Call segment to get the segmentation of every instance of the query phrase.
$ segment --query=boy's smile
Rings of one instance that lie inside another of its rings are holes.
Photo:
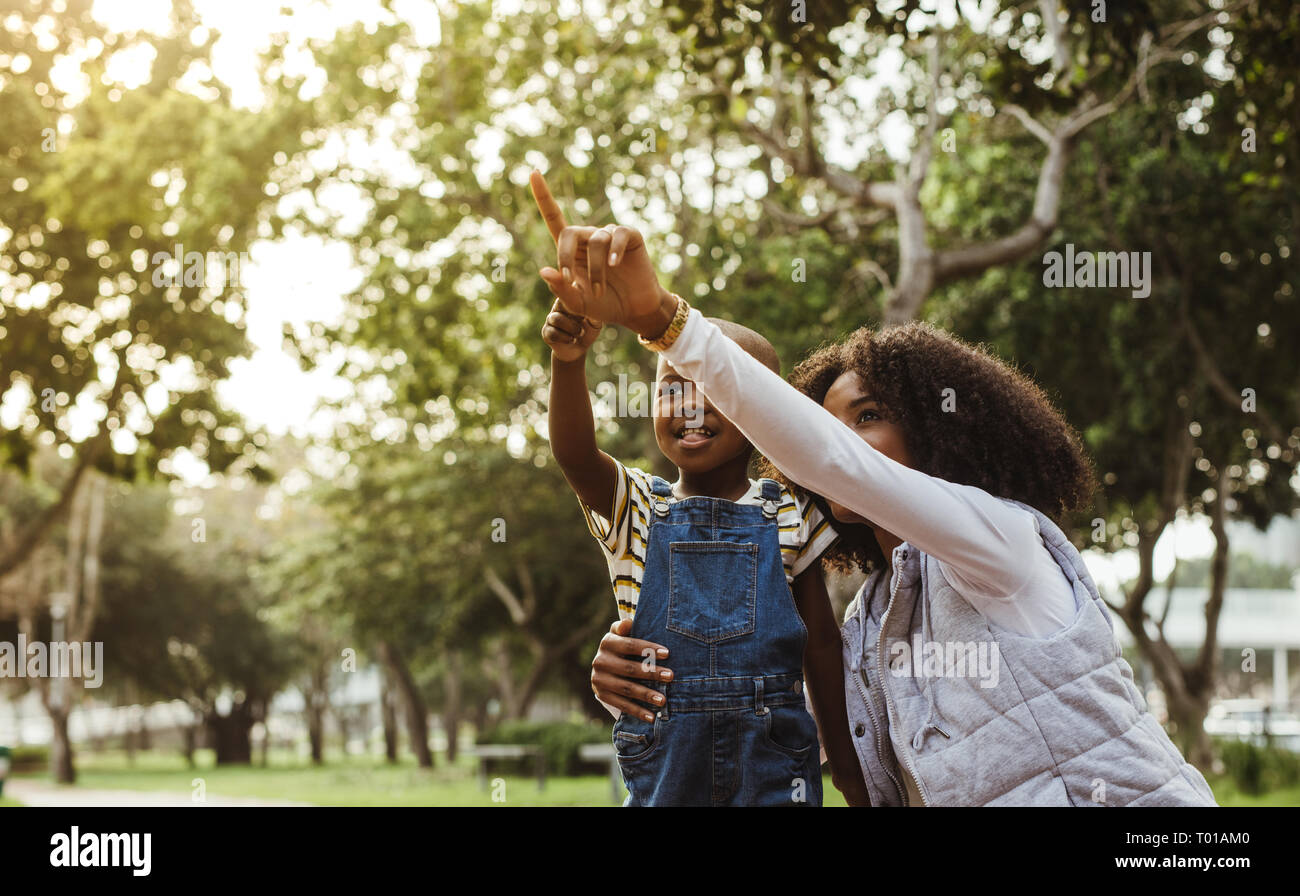
[[[694,381],[684,378],[660,355],[657,362],[653,409],[655,438],[661,453],[678,468],[679,477],[673,491],[680,497],[704,496],[739,501],[752,487],[747,471],[754,452],[753,446],[739,429],[714,408]],[[780,362],[775,350],[761,335],[728,321],[709,319],[748,353],[779,375]]]
[[[700,474],[714,470],[740,458],[741,470],[747,465],[752,448],[737,428],[718,413],[707,401],[694,382],[685,379],[662,364],[657,378],[654,411],[654,426],[657,443],[663,454],[684,473]]]
[[[716,435],[715,431],[702,423],[691,421],[686,421],[672,432],[683,448],[693,448],[705,444]]]

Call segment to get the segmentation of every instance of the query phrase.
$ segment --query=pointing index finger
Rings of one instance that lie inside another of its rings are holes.
[[[548,227],[553,238],[557,240],[566,225],[565,219],[560,207],[552,195],[542,173],[535,168],[530,175],[530,184],[533,195],[540,212]]]

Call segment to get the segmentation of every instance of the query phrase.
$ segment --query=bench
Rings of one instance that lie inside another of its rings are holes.
[[[617,752],[611,743],[583,744],[579,749],[579,757],[586,762],[607,762],[610,770],[611,800],[616,805],[621,805],[623,797],[622,778],[617,759]]]
[[[479,759],[479,778],[482,789],[488,790],[487,763],[492,760],[523,759],[531,757],[535,759],[539,791],[544,790],[545,780],[545,757],[543,749],[539,746],[529,745],[488,744],[475,746],[471,752]]]

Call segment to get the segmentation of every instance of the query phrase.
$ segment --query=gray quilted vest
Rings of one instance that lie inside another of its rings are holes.
[[[1136,806],[1215,805],[1213,794],[1198,769],[1186,762],[1147,707],[1117,646],[1110,616],[1077,550],[1051,520],[1033,508],[1016,503],[1035,516],[1044,543],[1073,587],[1078,612],[1070,626],[1048,638],[1023,636],[989,623],[942,576],[938,561],[905,543],[893,552],[892,579],[874,573],[847,609],[843,630],[848,720],[874,806],[907,804],[900,763],[911,772],[926,805]]]

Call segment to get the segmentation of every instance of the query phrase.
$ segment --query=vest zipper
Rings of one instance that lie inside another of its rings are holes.
[[[890,764],[884,754],[882,737],[878,718],[875,713],[873,704],[869,694],[870,687],[864,670],[860,669],[859,674],[861,681],[860,688],[869,713],[872,719],[874,738],[877,756],[885,772],[897,788],[901,802],[905,808],[908,804],[905,787],[894,775],[890,769]]]
[[[858,685],[863,701],[872,720],[873,730],[873,738],[877,756],[882,768],[890,779],[896,786],[902,806],[907,807],[908,803],[905,787],[892,772],[890,768],[891,763],[887,759],[884,752],[883,741],[879,719],[874,710],[874,703],[870,696],[870,686],[864,669],[859,667]],[[862,610],[867,611],[865,604]]]
[[[883,644],[887,621],[896,596],[900,570],[897,556],[895,555],[891,578],[890,597],[881,619],[877,648],[877,663],[887,707],[890,714],[890,725],[895,726],[895,715],[894,706],[887,689],[883,659],[885,654]],[[928,807],[930,804],[926,795],[925,786],[912,764],[906,747],[902,751],[903,763],[916,785],[923,804]],[[907,801],[905,796],[903,805],[907,806]],[[922,594],[920,599],[924,600],[926,595]],[[906,557],[905,551],[902,556]]]

